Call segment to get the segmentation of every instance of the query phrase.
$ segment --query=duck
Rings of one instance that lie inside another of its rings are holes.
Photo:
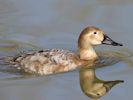
[[[94,26],[89,26],[87,27],[81,31],[81,32],[78,39],[78,53],[73,52],[69,50],[59,49],[55,48],[51,49],[45,49],[36,51],[32,51],[24,53],[22,53],[12,56],[3,57],[3,59],[2,59],[5,63],[14,68],[25,72],[30,74],[47,75],[57,73],[59,73],[71,71],[84,65],[88,63],[86,62],[94,61],[99,58],[93,47],[94,46],[102,44],[107,45],[117,46],[121,46],[123,45],[114,41],[105,34],[104,33],[102,30]]]
[[[96,77],[95,69],[93,68],[81,68],[80,71],[80,75],[79,73],[80,77],[80,85],[81,89],[85,95],[93,99],[97,99],[96,100],[106,95],[112,88],[118,84],[122,83],[125,81],[123,80],[117,80],[105,81],[100,79]]]

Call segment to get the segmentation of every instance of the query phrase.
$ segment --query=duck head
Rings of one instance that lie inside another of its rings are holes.
[[[93,45],[97,45],[102,44],[116,46],[124,46],[121,44],[116,42],[109,37],[105,34],[104,33],[102,30],[96,27],[92,26],[85,28],[81,33],[79,37],[79,41],[77,42],[81,42],[79,43],[83,42]]]
[[[78,40],[78,46],[80,54],[80,58],[84,60],[96,59],[97,57],[97,55],[92,47],[92,46],[97,45],[103,44],[105,45],[120,46],[124,46],[121,44],[116,42],[109,37],[105,34],[104,33],[102,30],[96,27],[92,26],[85,28],[81,33]]]

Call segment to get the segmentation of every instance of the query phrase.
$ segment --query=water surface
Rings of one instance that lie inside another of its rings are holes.
[[[120,53],[124,53],[128,52],[132,53],[133,48],[132,43],[132,31],[133,22],[132,24],[133,13],[131,13],[133,9],[133,1],[129,0],[124,1],[122,0],[81,0],[44,0],[38,0],[40,1],[32,0],[0,0],[0,55],[2,56],[13,55],[20,51],[42,48],[61,48],[76,51],[77,47],[76,42],[79,34],[83,28],[89,25],[93,25],[99,27],[104,30],[106,34],[107,34],[115,40],[119,42],[124,44],[124,47],[120,47],[102,46],[97,47],[97,51],[102,50],[115,51]],[[0,96],[1,100],[61,100],[59,99],[68,100],[86,100],[90,99],[82,93],[79,83],[79,74],[78,70],[73,72],[69,72],[67,73],[40,77],[9,79],[8,78],[20,77],[21,75],[12,73],[0,72]],[[117,86],[111,90],[108,94],[99,100],[109,100],[116,99],[121,100],[132,99],[133,97],[132,93],[132,89],[133,79],[132,81],[133,69],[132,58],[124,57],[122,56],[123,61],[105,68],[97,69],[96,73],[99,78],[105,80],[115,80],[120,79],[125,81],[125,83]],[[1,65],[2,67],[6,65]]]

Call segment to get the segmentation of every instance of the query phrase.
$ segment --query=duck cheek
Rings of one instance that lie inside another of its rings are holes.
[[[89,43],[92,45],[97,45],[101,44],[101,41],[100,41],[95,38],[94,38],[90,40],[89,39]]]
[[[91,43],[94,45],[100,45],[101,43],[101,41],[95,40]]]

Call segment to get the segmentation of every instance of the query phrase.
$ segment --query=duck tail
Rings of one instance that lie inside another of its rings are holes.
[[[6,57],[0,57],[0,62],[6,63],[10,63],[14,61],[14,57],[8,56]]]

